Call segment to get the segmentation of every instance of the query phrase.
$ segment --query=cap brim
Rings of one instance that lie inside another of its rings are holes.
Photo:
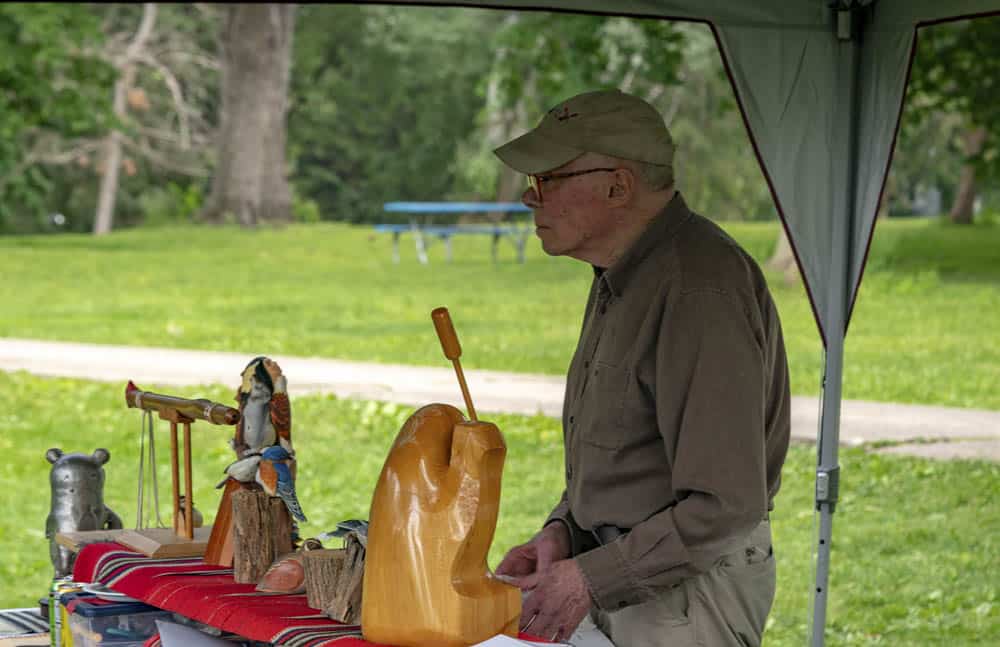
[[[563,145],[548,139],[540,135],[537,128],[494,150],[495,154],[506,164],[517,171],[526,174],[539,174],[559,167],[582,155],[585,151]]]

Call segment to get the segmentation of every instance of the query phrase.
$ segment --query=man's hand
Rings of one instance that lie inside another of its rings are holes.
[[[552,564],[522,606],[521,630],[543,638],[555,641],[562,641],[569,638],[591,608],[592,601],[581,571],[576,561],[572,559],[563,559]]]
[[[498,566],[495,572],[505,580],[523,590],[529,590],[535,587],[552,563],[570,557],[570,540],[567,528],[559,521],[547,525],[529,542],[512,548]]]

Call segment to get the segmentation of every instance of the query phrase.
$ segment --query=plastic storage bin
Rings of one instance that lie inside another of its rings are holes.
[[[171,613],[140,602],[121,602],[102,599],[95,595],[83,593],[68,593],[60,596],[60,604],[68,613],[68,630],[64,624],[63,635],[72,637],[72,647],[141,647],[145,640],[157,632],[155,621],[159,619],[169,620],[173,617]]]

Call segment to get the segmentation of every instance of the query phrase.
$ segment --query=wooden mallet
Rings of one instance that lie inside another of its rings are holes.
[[[450,317],[447,307],[438,307],[432,311],[431,316],[446,358],[452,360],[471,421],[477,421],[477,417],[465,379],[463,371],[460,363],[461,347]]]

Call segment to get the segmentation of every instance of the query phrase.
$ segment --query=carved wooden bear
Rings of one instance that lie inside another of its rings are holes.
[[[46,453],[46,458],[52,465],[50,473],[51,498],[50,511],[46,523],[46,536],[50,542],[50,557],[55,569],[56,578],[71,575],[75,554],[55,541],[55,533],[122,528],[122,521],[103,501],[104,471],[102,466],[110,460],[109,450],[97,448],[92,455],[77,453],[64,454],[59,448],[51,448]]]

